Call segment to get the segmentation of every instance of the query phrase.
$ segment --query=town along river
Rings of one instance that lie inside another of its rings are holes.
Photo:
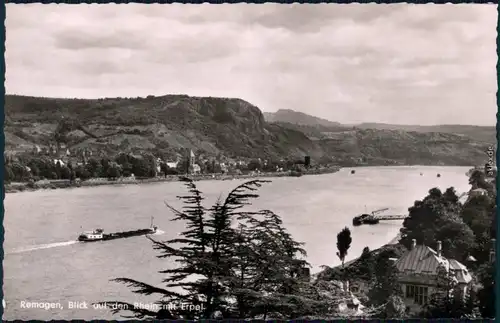
[[[181,182],[170,182],[140,185],[108,186],[15,193],[6,195],[4,224],[5,230],[4,291],[6,304],[4,319],[38,320],[61,319],[120,319],[120,315],[112,315],[108,310],[91,308],[91,302],[110,300],[146,303],[156,301],[156,297],[146,297],[134,294],[125,286],[108,280],[124,276],[161,287],[162,275],[156,271],[173,266],[168,260],[155,258],[157,253],[145,236],[104,242],[78,243],[74,241],[82,230],[101,228],[108,232],[124,231],[147,227],[153,215],[161,234],[155,238],[164,240],[177,237],[184,225],[180,222],[172,222],[172,213],[165,207],[165,201],[179,207],[176,196],[187,192]],[[352,227],[352,216],[389,206],[391,214],[405,214],[414,201],[423,198],[431,188],[438,187],[443,190],[453,185],[459,193],[469,190],[468,179],[465,174],[470,167],[364,167],[351,174],[352,167],[333,174],[278,178],[262,187],[252,208],[269,209],[282,216],[285,225],[296,240],[303,241],[314,273],[318,271],[320,265],[339,265],[339,260],[336,255],[336,235],[345,225],[351,228],[353,240],[346,261],[358,257],[366,245],[373,249],[390,241],[398,232],[402,221],[382,221],[377,225]],[[196,183],[207,198],[207,205],[242,182],[242,180],[226,181],[201,181]],[[28,309],[21,306],[21,301],[61,303],[62,308],[42,309]],[[87,302],[89,309],[68,308],[68,301]]]

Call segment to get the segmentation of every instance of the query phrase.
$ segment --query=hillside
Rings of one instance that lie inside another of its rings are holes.
[[[423,133],[394,130],[360,129],[349,127],[340,127],[327,123],[317,126],[304,126],[288,123],[268,123],[259,109],[248,102],[238,99],[203,97],[191,97],[184,95],[168,95],[159,97],[98,99],[94,100],[41,98],[7,95],[5,99],[5,122],[6,150],[19,152],[32,150],[35,145],[45,147],[58,141],[67,145],[71,150],[87,148],[106,154],[114,154],[118,152],[148,152],[175,155],[182,148],[189,148],[210,155],[223,155],[229,157],[267,158],[271,159],[292,158],[301,158],[305,155],[310,155],[314,161],[322,160],[343,165],[393,165],[414,164],[437,165],[469,165],[484,164],[486,144],[464,136],[442,133]]]
[[[273,124],[266,123],[260,109],[240,99],[190,97],[183,95],[170,95],[158,97],[136,98],[116,98],[92,100],[39,98],[7,95],[5,99],[5,121],[6,149],[19,151],[32,149],[34,144],[47,147],[56,138],[67,145],[70,149],[89,148],[111,154],[120,151],[132,152],[145,151],[153,152],[178,150],[183,147],[199,150],[211,155],[223,154],[228,156],[276,158],[309,155],[318,157],[322,155],[321,149],[301,132]]]
[[[353,128],[362,129],[393,130],[410,132],[433,133],[445,133],[466,136],[471,138],[476,141],[485,143],[496,144],[496,129],[492,126],[454,125],[435,125],[431,126],[409,125],[399,125],[379,123],[343,124],[323,119],[300,112],[289,110],[278,110],[277,112],[271,113],[263,113],[266,121],[280,124],[284,123],[305,126],[308,132],[315,133],[314,137],[318,137],[318,132],[334,132]]]

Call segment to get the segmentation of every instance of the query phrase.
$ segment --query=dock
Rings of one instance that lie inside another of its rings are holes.
[[[376,218],[374,219],[383,220],[403,220],[407,217],[409,217],[406,215],[377,215],[372,217]]]

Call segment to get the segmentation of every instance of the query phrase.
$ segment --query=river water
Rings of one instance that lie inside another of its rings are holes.
[[[173,217],[164,202],[180,207],[175,197],[185,192],[183,185],[178,182],[138,185],[106,186],[61,190],[48,190],[7,194],[5,201],[4,290],[6,304],[4,319],[39,320],[62,319],[120,319],[120,315],[113,315],[107,310],[92,308],[91,302],[113,300],[148,303],[157,299],[134,294],[126,286],[108,281],[113,278],[125,277],[160,286],[162,277],[157,271],[171,267],[169,260],[154,258],[158,254],[144,236],[106,242],[80,243],[74,241],[80,231],[99,227],[109,232],[149,227],[151,215],[161,230],[156,238],[163,240],[176,237],[183,228],[182,223],[169,221]],[[459,193],[469,190],[468,180],[465,174],[470,167],[416,167],[374,167],[356,168],[356,174],[350,174],[351,169],[344,169],[337,173],[324,175],[276,178],[259,190],[261,196],[254,202],[253,207],[272,210],[282,216],[285,225],[297,241],[303,241],[314,272],[318,271],[321,265],[339,265],[339,260],[336,255],[336,235],[345,225],[351,229],[353,241],[346,260],[358,257],[365,246],[374,249],[390,241],[398,232],[402,221],[388,221],[372,226],[352,227],[352,216],[388,206],[390,214],[405,214],[414,201],[423,198],[432,187],[444,189],[453,185]],[[196,183],[206,197],[208,205],[243,181],[203,181]],[[27,308],[24,302],[40,302],[59,303],[61,307],[49,309]],[[88,308],[70,308],[69,302],[87,302]]]

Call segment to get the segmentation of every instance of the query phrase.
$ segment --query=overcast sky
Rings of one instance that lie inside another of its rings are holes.
[[[200,5],[153,5],[131,4],[124,5],[6,4],[6,93],[35,96],[91,98],[102,97],[131,97],[180,93],[196,96],[239,97],[266,111],[292,109],[343,123],[378,122],[409,124],[463,124],[494,125],[496,121],[496,36],[497,6],[476,4],[452,5],[305,4],[285,5],[274,4]]]

